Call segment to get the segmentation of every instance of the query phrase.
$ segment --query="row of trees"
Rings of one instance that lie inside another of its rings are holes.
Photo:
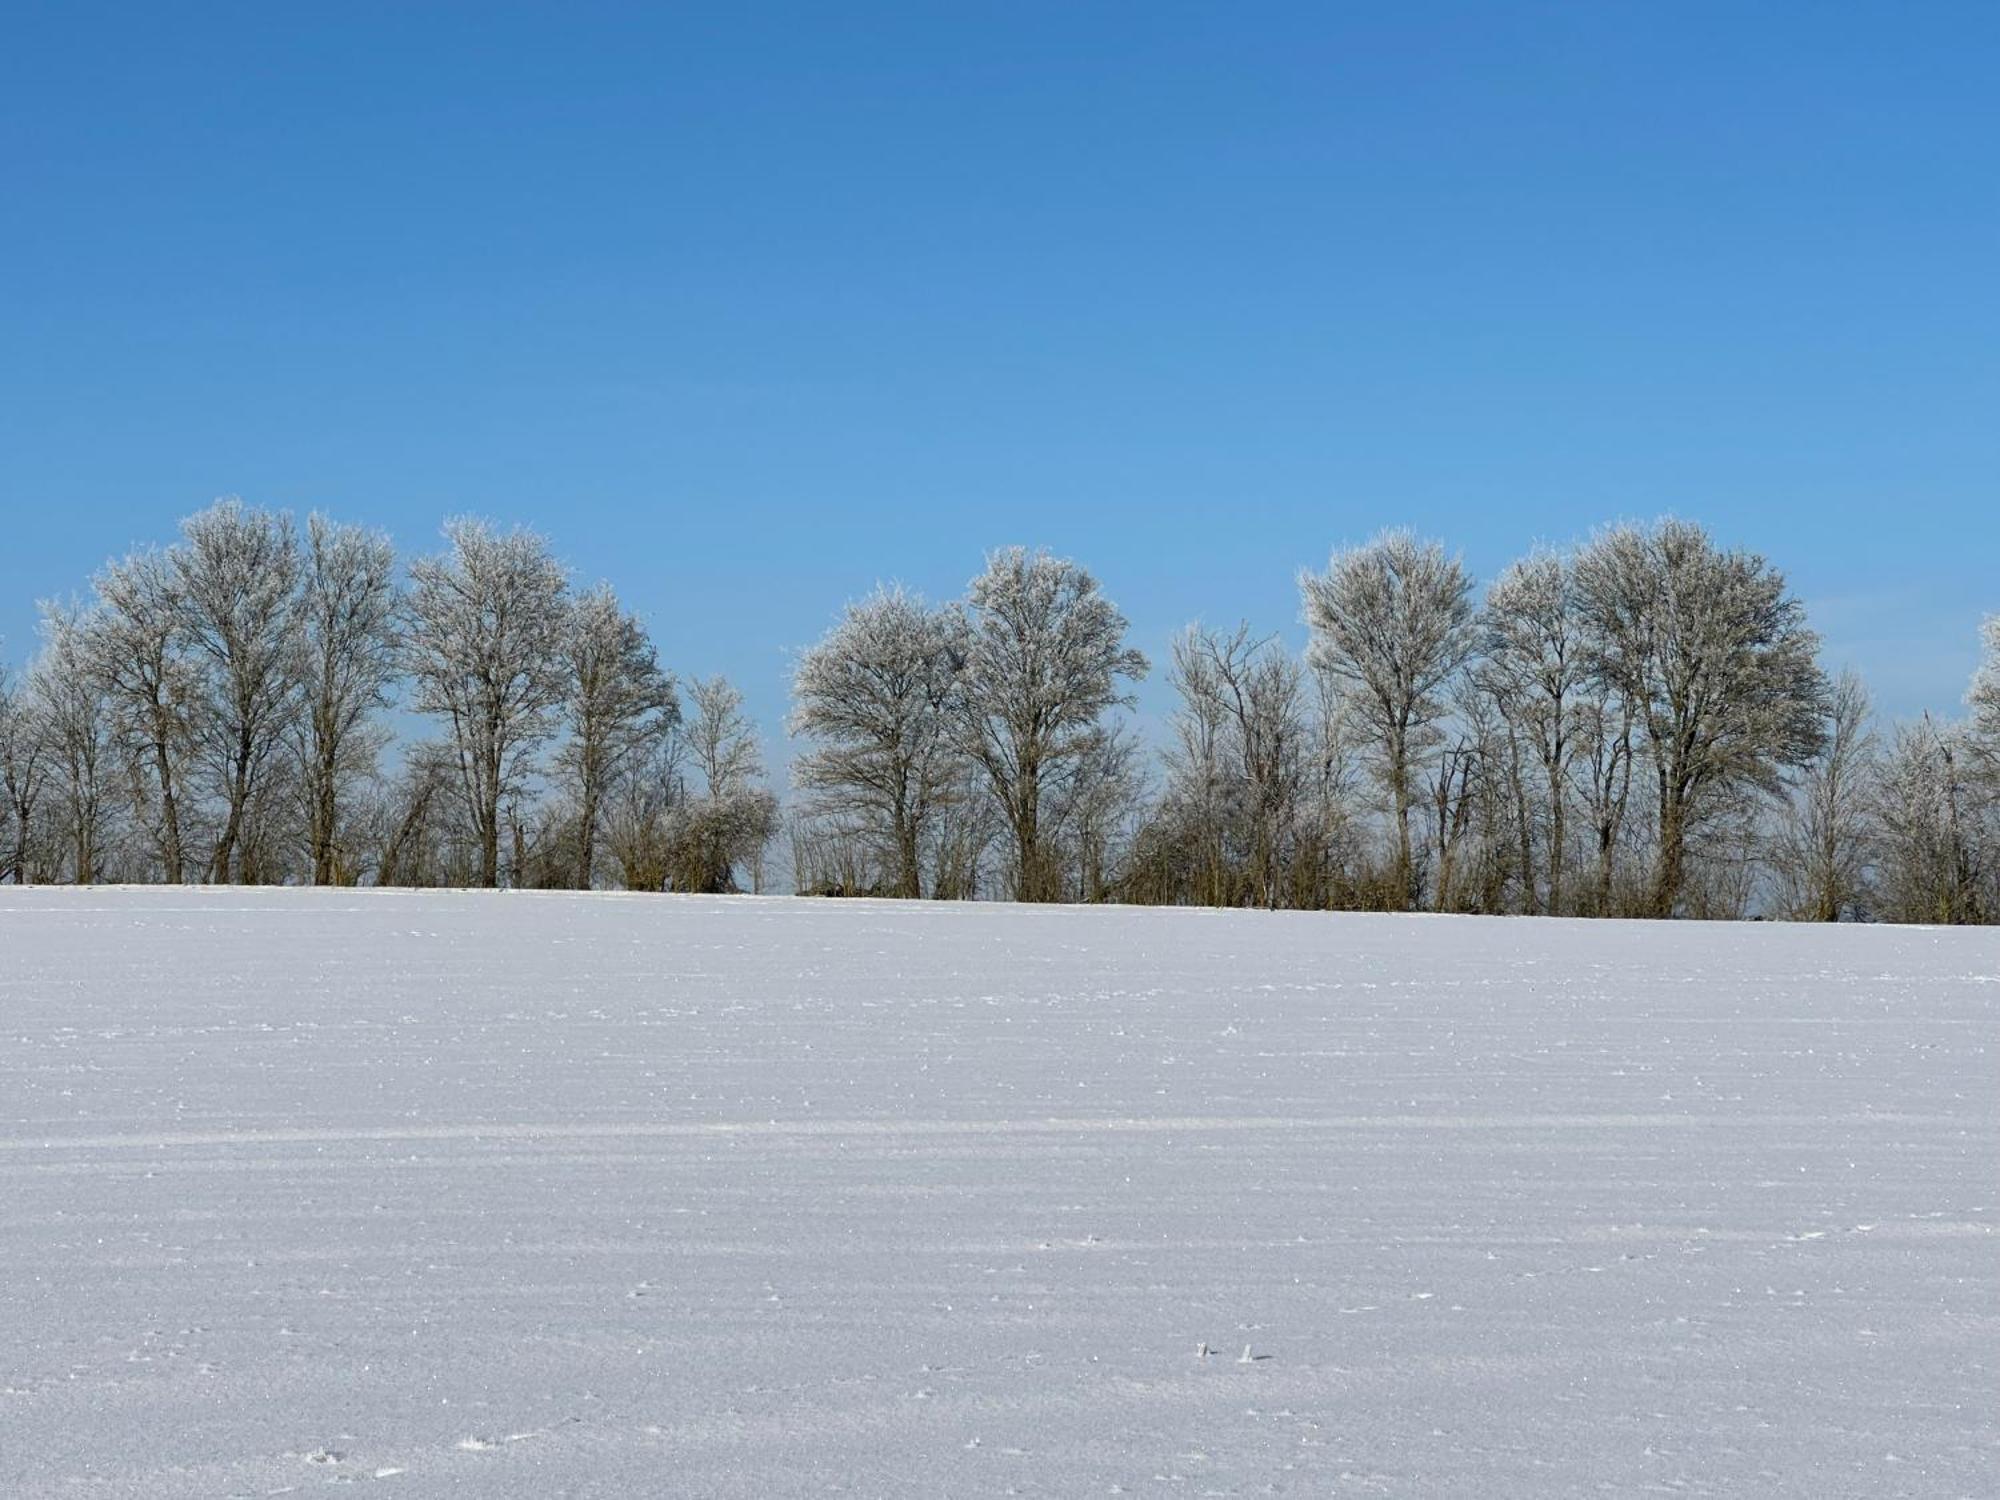
[[[400,568],[386,537],[314,515],[300,531],[288,517],[226,500],[186,521],[174,546],[136,553],[101,570],[86,603],[44,606],[42,651],[17,685],[0,680],[1,877],[19,882],[116,880],[592,886],[604,875],[605,853],[632,887],[721,890],[753,878],[780,818],[739,693],[722,678],[689,682],[686,705],[641,625],[606,586],[578,593],[542,538],[463,519],[446,523],[447,551]],[[391,756],[391,719],[415,714],[436,728]]]
[[[1111,713],[1147,664],[1124,645],[1125,623],[1075,564],[1015,550],[995,554],[962,603],[933,607],[893,589],[858,603],[799,663],[792,730],[812,746],[797,762],[793,850],[800,889],[909,895],[968,895],[981,848],[994,849],[990,879],[1019,899],[1615,915],[1982,921],[2000,918],[2000,622],[1988,625],[1988,654],[1963,725],[1926,720],[1880,735],[1858,678],[1827,679],[1802,606],[1764,558],[1719,547],[1700,526],[1672,520],[1608,529],[1571,552],[1540,551],[1508,568],[1485,592],[1441,546],[1391,531],[1299,579],[1310,644],[1302,658],[1247,627],[1188,630],[1173,644],[1168,672],[1178,698],[1154,780]]]
[[[1148,665],[1094,578],[1073,562],[1016,548],[993,553],[962,599],[939,605],[891,588],[855,603],[795,664],[791,809],[783,817],[739,693],[723,678],[677,680],[608,585],[580,591],[540,536],[448,521],[445,551],[401,567],[386,537],[314,515],[305,524],[227,500],[184,522],[178,542],[107,565],[84,602],[44,607],[43,649],[17,683],[0,679],[0,879],[507,885],[716,891],[763,887],[768,851],[783,840],[797,890],[906,896],[1554,913],[1985,921],[2000,917],[2000,624],[1991,624],[1967,719],[1876,728],[1859,680],[1826,678],[1802,607],[1772,566],[1681,521],[1610,528],[1570,552],[1540,551],[1512,565],[1485,592],[1441,546],[1391,531],[1300,577],[1309,647],[1302,657],[1246,626],[1185,631],[1166,668],[1178,699],[1157,758],[1143,752],[1123,713]]]

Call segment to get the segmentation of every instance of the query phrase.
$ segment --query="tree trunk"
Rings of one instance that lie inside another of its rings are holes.
[[[215,883],[230,883],[233,869],[240,875],[239,863],[235,858],[248,791],[249,767],[252,745],[248,729],[239,732],[228,796],[228,812],[223,832],[214,856],[211,878]]]
[[[1566,816],[1559,775],[1551,774],[1551,800],[1546,903],[1543,910],[1550,915],[1561,915],[1563,910],[1562,899],[1566,836]]]
[[[919,899],[921,895],[921,871],[916,823],[906,815],[899,814],[897,819],[898,865],[898,895],[907,899]]]
[[[1017,785],[1013,820],[1017,846],[1016,899],[1023,902],[1037,902],[1045,900],[1039,833],[1039,768],[1023,765]]]
[[[1536,888],[1531,821],[1529,815],[1528,796],[1521,770],[1522,759],[1510,733],[1508,778],[1515,808],[1525,912],[1533,915],[1541,906]]]
[[[314,793],[310,835],[313,870],[312,881],[315,886],[325,886],[333,883],[333,831],[336,812],[330,784],[323,783]]]
[[[1685,808],[1679,796],[1670,795],[1663,808],[1658,856],[1652,900],[1653,915],[1660,918],[1672,917],[1678,904],[1684,883],[1685,837]]]
[[[1392,768],[1392,780],[1397,838],[1397,850],[1394,874],[1394,890],[1398,910],[1411,910],[1415,905],[1413,852],[1409,823],[1412,799],[1408,790],[1407,768],[1399,758]]]
[[[493,889],[499,886],[500,803],[500,769],[503,757],[495,748],[484,751],[478,766],[478,795],[474,810],[475,823],[480,842],[480,864],[479,881],[482,888]],[[497,737],[497,728],[489,723],[487,739],[490,747]]]
[[[594,875],[595,833],[600,795],[595,775],[585,775],[580,792],[581,802],[578,845],[577,889],[587,891],[594,888]]]
[[[163,740],[156,736],[154,746],[157,772],[161,787],[163,824],[162,849],[165,883],[173,885],[181,885],[185,874],[184,854],[178,812],[178,805],[170,759]]]
[[[319,745],[309,777],[309,837],[314,886],[335,884],[334,847],[338,813],[337,782],[338,748],[325,728],[323,718],[315,736]]]

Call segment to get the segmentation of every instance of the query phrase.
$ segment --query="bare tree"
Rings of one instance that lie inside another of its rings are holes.
[[[534,770],[534,756],[551,734],[564,686],[561,661],[568,615],[566,574],[540,535],[523,529],[500,535],[480,519],[459,516],[446,522],[447,552],[413,563],[403,644],[404,665],[415,683],[415,707],[445,719],[478,852],[476,881],[486,887],[498,885],[503,806],[518,794]]]
[[[650,750],[679,720],[679,706],[672,678],[658,665],[657,652],[640,621],[622,608],[608,583],[582,594],[572,607],[562,654],[563,713],[570,736],[555,757],[575,804],[574,882],[577,889],[590,889],[595,881],[597,843],[606,795],[621,774]]]
[[[930,608],[918,597],[897,588],[883,589],[847,608],[840,622],[800,658],[794,677],[790,732],[815,742],[793,765],[794,780],[811,796],[811,811],[822,829],[830,823],[845,824],[886,854],[895,896],[921,897],[925,836],[932,813],[960,784],[949,714],[963,652],[962,623],[952,612]]]
[[[210,863],[210,877],[217,882],[246,879],[237,850],[252,803],[262,789],[262,779],[277,760],[298,709],[297,658],[291,633],[299,572],[297,538],[288,516],[247,507],[231,497],[182,522],[183,543],[168,552],[185,638],[205,673],[208,706],[204,715],[224,807],[223,822]]]
[[[1103,716],[1131,700],[1118,683],[1139,679],[1148,669],[1144,656],[1123,644],[1127,621],[1101,593],[1095,577],[1071,561],[1016,547],[995,551],[969,587],[961,688],[954,701],[960,747],[981,769],[1014,843],[1014,897],[1027,902],[1060,899],[1061,875],[1043,836],[1052,805],[1102,750],[1107,732]]]
[[[1421,541],[1407,531],[1388,531],[1362,546],[1335,553],[1325,574],[1304,573],[1300,577],[1306,620],[1312,632],[1311,660],[1338,685],[1351,704],[1351,715],[1369,739],[1391,816],[1396,848],[1393,882],[1401,906],[1414,905],[1418,895],[1410,823],[1418,775],[1441,741],[1436,726],[1449,710],[1449,688],[1474,650],[1472,579],[1436,542]]]
[[[155,845],[163,880],[180,885],[187,876],[187,766],[199,743],[209,738],[201,672],[186,654],[185,610],[172,557],[146,550],[107,566],[93,580],[99,604],[90,638],[94,651],[93,665],[107,689],[117,740],[137,770],[150,808],[138,808]]]
[[[1577,592],[1588,631],[1593,672],[1635,709],[1657,783],[1657,848],[1649,906],[1654,916],[1673,915],[1683,894],[1690,835],[1707,812],[1729,806],[1729,794],[1747,789],[1776,793],[1786,770],[1807,764],[1823,745],[1827,683],[1816,662],[1817,638],[1805,623],[1803,606],[1786,592],[1784,578],[1761,557],[1744,551],[1720,551],[1697,525],[1669,518],[1649,528],[1621,526],[1600,534],[1578,555]]]
[[[294,635],[302,700],[293,735],[312,882],[316,885],[352,882],[356,875],[354,854],[343,848],[343,832],[355,788],[372,777],[388,734],[372,717],[388,705],[397,662],[396,621],[398,599],[393,548],[387,536],[313,514],[306,525]]]
[[[1784,811],[1771,853],[1786,913],[1813,921],[1831,922],[1864,914],[1871,857],[1874,742],[1867,691],[1857,675],[1848,671],[1835,680],[1829,701],[1826,738],[1821,750],[1806,767]]]

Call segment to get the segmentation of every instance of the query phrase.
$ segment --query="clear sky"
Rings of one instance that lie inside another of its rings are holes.
[[[1484,577],[1537,539],[1568,540],[1603,520],[1676,511],[1775,558],[1808,601],[1833,665],[1860,665],[1890,712],[1955,708],[2000,581],[2000,10],[1982,4],[934,5],[0,4],[0,653],[18,665],[32,646],[33,605],[218,495],[367,521],[425,549],[444,513],[470,510],[543,528],[586,580],[607,576],[648,619],[677,671],[731,673],[775,732],[789,654],[880,578],[952,595],[994,544],[1044,544],[1092,565],[1156,659],[1185,620],[1251,621],[1301,639],[1294,572],[1391,523],[1444,537]]]

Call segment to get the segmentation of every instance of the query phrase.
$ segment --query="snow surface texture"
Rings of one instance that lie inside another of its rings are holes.
[[[0,1495],[263,1496],[353,1482],[411,1496],[1193,1494],[1995,1496],[2000,1486],[2000,933],[604,896],[0,889]]]

